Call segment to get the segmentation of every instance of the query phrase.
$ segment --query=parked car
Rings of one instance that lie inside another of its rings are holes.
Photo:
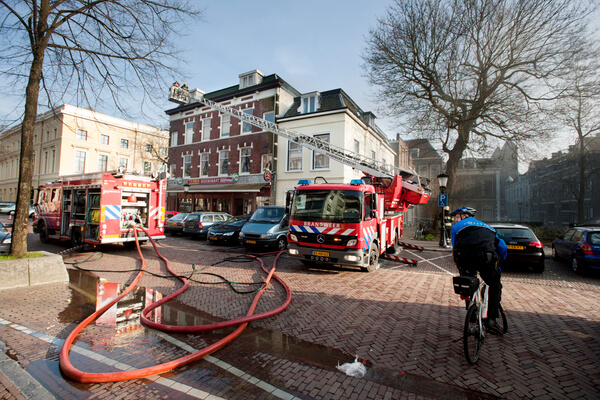
[[[4,203],[0,203],[0,213],[5,214],[9,214],[11,211],[14,212],[16,208],[16,203],[12,202],[2,202]]]
[[[9,254],[11,249],[11,234],[10,232],[2,222],[0,222],[0,254]]]
[[[600,226],[578,226],[570,229],[564,234],[552,242],[552,255],[553,259],[561,259],[570,262],[572,270],[577,273],[581,273],[587,269],[600,269]]]
[[[500,266],[514,266],[531,268],[535,272],[543,272],[545,268],[545,258],[543,245],[539,239],[534,234],[529,227],[515,224],[490,224],[496,231],[498,236],[506,242],[507,248],[507,256],[505,260],[501,262]]]
[[[289,224],[289,216],[285,214],[285,208],[280,206],[262,206],[257,209],[249,220],[243,227],[239,235],[239,240],[241,245],[248,249],[272,247],[283,251],[287,246],[287,236]]]
[[[247,223],[250,218],[250,215],[234,217],[226,221],[222,224],[215,224],[208,229],[207,239],[210,243],[219,244],[239,244],[239,234],[243,226]]]
[[[35,214],[35,206],[31,205],[29,207],[28,216],[29,218],[33,218]],[[16,208],[15,208],[8,213],[14,218],[14,215],[16,211]]]
[[[179,213],[166,220],[164,229],[165,233],[169,233],[174,236],[179,235],[183,235],[183,225],[186,218],[189,214],[187,213]]]
[[[185,221],[183,229],[183,234],[196,238],[206,238],[209,229],[214,223],[219,224],[233,217],[229,214],[224,212],[195,212],[189,214]]]
[[[180,214],[180,212],[176,211],[166,211],[165,214],[165,220],[167,220],[178,214]]]

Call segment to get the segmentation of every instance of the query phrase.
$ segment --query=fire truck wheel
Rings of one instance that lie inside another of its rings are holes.
[[[369,250],[367,260],[366,258],[367,265],[364,267],[362,269],[368,272],[372,272],[376,271],[379,267],[379,250],[378,246],[374,241],[371,245]]]
[[[397,231],[394,235],[394,240],[393,245],[387,248],[386,252],[389,254],[393,254],[397,253],[400,248],[399,239],[397,233]]]
[[[72,247],[79,247],[83,244],[82,240],[81,231],[79,230],[74,230],[71,235],[71,243]]]
[[[48,238],[48,232],[47,227],[46,227],[44,222],[42,221],[40,221],[38,225],[37,230],[39,233],[40,241],[43,243],[47,243],[49,239]]]

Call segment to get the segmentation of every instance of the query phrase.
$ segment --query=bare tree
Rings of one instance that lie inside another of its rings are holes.
[[[592,159],[592,153],[597,155],[600,150],[600,69],[598,65],[598,53],[587,51],[585,56],[573,61],[572,74],[559,81],[556,86],[557,94],[560,98],[556,103],[549,117],[557,119],[559,123],[563,124],[575,138],[575,145],[569,152],[570,163],[573,167],[572,173],[560,178],[562,183],[572,194],[577,203],[577,223],[585,223],[585,214],[584,209],[586,194],[586,188],[591,182],[592,177],[600,172],[598,158]]]
[[[540,141],[547,133],[545,120],[539,111],[545,101],[554,99],[547,83],[569,72],[567,61],[581,50],[581,38],[593,7],[583,1],[559,0],[395,0],[387,13],[370,32],[364,56],[364,67],[370,82],[378,88],[377,96],[390,115],[408,117],[414,130],[438,139],[444,152],[448,154],[447,169],[450,191],[454,183],[458,164],[465,151],[485,149],[490,142],[508,141],[516,145],[534,140]]]
[[[45,103],[52,109],[53,102],[62,101],[69,93],[79,103],[96,104],[98,99],[110,98],[120,110],[126,110],[127,101],[134,97],[139,105],[162,95],[165,85],[164,77],[180,75],[171,65],[177,58],[172,37],[185,29],[187,20],[201,15],[185,0],[0,0],[0,77],[11,80],[12,89],[25,88],[25,104],[22,124],[19,181],[17,193],[17,208],[14,222],[11,255],[22,256],[28,251],[26,245],[28,208],[32,188],[33,158],[33,140],[38,104]]]

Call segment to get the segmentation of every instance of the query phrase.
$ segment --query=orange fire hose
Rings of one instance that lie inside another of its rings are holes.
[[[81,371],[73,366],[69,359],[70,348],[78,334],[89,324],[133,290],[141,278],[146,267],[146,262],[141,252],[137,235],[137,229],[134,229],[138,253],[142,261],[142,267],[131,285],[120,295],[85,319],[69,334],[62,347],[59,356],[59,363],[61,370],[70,378],[82,383],[93,382],[97,383],[106,382],[115,382],[141,378],[166,372],[175,368],[183,366],[212,353],[223,347],[241,334],[251,321],[272,316],[285,310],[291,301],[291,290],[282,280],[275,275],[276,264],[281,252],[276,256],[272,269],[268,272],[261,259],[255,257],[260,263],[263,270],[268,273],[264,286],[255,296],[246,316],[217,324],[191,327],[177,327],[155,323],[147,319],[145,315],[153,309],[179,295],[189,287],[189,282],[171,270],[169,261],[161,255],[155,243],[149,235],[147,235],[158,256],[165,262],[169,272],[180,279],[184,284],[182,288],[157,302],[152,304],[144,309],[141,316],[142,322],[155,329],[172,332],[199,332],[223,328],[227,326],[240,325],[235,331],[211,345],[194,353],[169,362],[150,367],[135,370],[104,373],[91,373]],[[286,292],[286,299],[282,305],[268,312],[254,315],[255,309],[262,294],[272,278],[276,279],[284,288]],[[144,228],[138,227],[143,231],[147,233]],[[177,330],[183,328],[190,330]]]

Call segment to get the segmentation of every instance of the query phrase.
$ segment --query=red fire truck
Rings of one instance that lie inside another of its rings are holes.
[[[143,226],[153,239],[164,239],[164,217],[165,213],[166,181],[162,179],[126,174],[121,170],[114,172],[104,172],[66,176],[62,177],[59,181],[40,186],[36,206],[36,217],[33,224],[34,232],[39,234],[41,242],[45,242],[50,239],[69,240],[75,247],[86,243],[94,245],[109,243],[122,243],[126,245],[135,246],[135,239],[133,229],[134,224]],[[141,242],[145,242],[149,239],[144,232],[138,232],[138,237]]]
[[[403,232],[403,213],[412,205],[428,203],[430,192],[416,173],[393,166],[321,140],[315,137],[294,131],[236,109],[172,86],[169,100],[179,103],[198,102],[250,124],[284,137],[311,150],[325,154],[329,157],[363,172],[365,176],[348,184],[326,183],[311,184],[307,181],[300,181],[292,197],[288,196],[286,207],[289,212],[288,254],[299,259],[305,264],[334,264],[356,266],[368,271],[375,271],[379,266],[379,256],[385,252],[394,253],[399,249]]]

